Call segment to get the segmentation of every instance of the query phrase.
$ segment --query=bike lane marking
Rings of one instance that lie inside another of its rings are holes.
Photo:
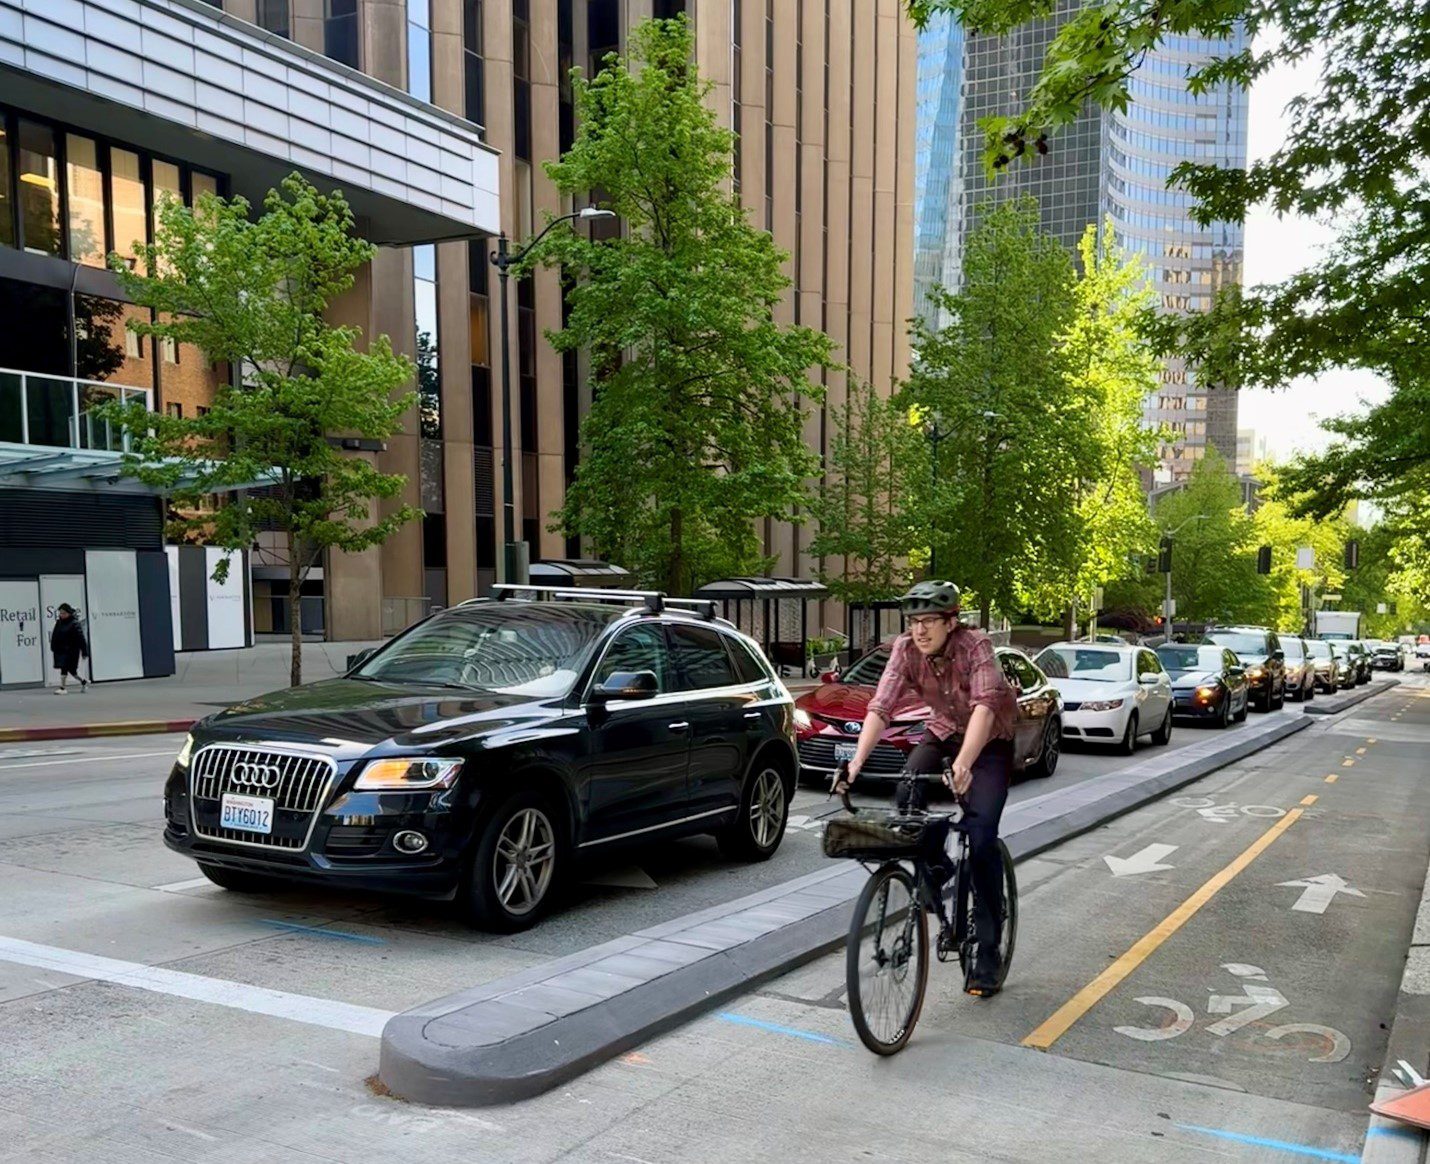
[[[1304,814],[1303,807],[1290,810],[1229,864],[1206,882],[1172,912],[1021,1041],[1023,1046],[1046,1051],[1094,1006],[1125,979],[1284,833]]]

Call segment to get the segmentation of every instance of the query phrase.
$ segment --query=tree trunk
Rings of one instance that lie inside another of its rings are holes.
[[[1077,637],[1078,619],[1078,608],[1075,598],[1068,605],[1066,612],[1064,627],[1064,635],[1067,640],[1072,640]]]
[[[301,584],[303,573],[297,560],[297,550],[295,537],[291,529],[287,533],[287,549],[289,569],[289,602],[291,643],[290,682],[293,687],[302,683]]]
[[[671,513],[670,524],[671,554],[668,560],[664,591],[671,596],[679,596],[683,585],[684,566],[683,559],[683,511],[679,508],[674,508]]]
[[[981,599],[980,612],[980,626],[985,631],[989,631],[991,620],[991,600],[987,598]]]

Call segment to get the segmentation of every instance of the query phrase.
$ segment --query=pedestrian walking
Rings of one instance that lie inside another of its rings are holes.
[[[67,678],[72,675],[80,685],[82,692],[87,689],[88,682],[78,674],[81,658],[89,658],[89,647],[79,620],[69,603],[61,603],[58,608],[58,615],[50,637],[54,666],[60,673],[60,683],[55,693],[65,694]]]

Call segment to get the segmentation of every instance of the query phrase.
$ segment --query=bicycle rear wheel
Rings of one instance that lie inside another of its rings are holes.
[[[855,906],[846,948],[846,972],[851,1018],[863,1044],[875,1054],[891,1055],[902,1049],[910,1037],[921,1010],[926,989],[929,960],[926,912],[918,905],[915,877],[899,862],[889,862],[880,867],[866,884]]]

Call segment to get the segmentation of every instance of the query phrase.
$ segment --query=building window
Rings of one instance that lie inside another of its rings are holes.
[[[178,365],[180,361],[178,346],[173,338],[163,337],[160,341],[163,362],[172,365]]]
[[[166,405],[166,412],[169,417],[176,419],[183,419],[183,408],[182,403],[174,402]]]
[[[774,0],[766,0],[765,31],[765,90],[764,94],[765,140],[765,158],[764,221],[766,231],[773,232],[773,166],[774,153],[773,130],[774,74],[773,60],[774,52]]]
[[[289,4],[289,0],[257,0],[256,19],[259,26],[270,32],[285,38],[291,38]]]
[[[359,69],[358,0],[325,0],[324,17],[324,52],[328,57],[353,69]]]
[[[561,154],[567,153],[574,142],[574,98],[570,75],[574,62],[574,23],[573,0],[558,0],[557,14],[558,40],[557,48],[558,86],[558,147]]]
[[[731,106],[731,126],[735,139],[732,166],[732,188],[737,198],[741,188],[741,158],[742,154],[741,129],[742,76],[742,0],[733,0],[732,11]]]
[[[18,124],[18,192],[23,249],[33,253],[57,255],[62,251],[59,224],[59,178],[54,132],[47,126],[21,119]]]
[[[514,127],[513,152],[517,158],[529,161],[532,157],[531,132],[530,35],[529,0],[513,0],[513,27]]]
[[[106,246],[103,176],[98,157],[98,147],[92,139],[70,134],[66,136],[66,162],[68,241],[68,254],[76,262],[95,267],[104,267]]]
[[[425,102],[431,102],[432,84],[430,4],[428,0],[407,0],[407,49],[408,91],[410,95]]]
[[[140,360],[144,359],[143,349],[144,351],[143,336],[125,327],[124,331],[126,358]]]
[[[436,250],[431,244],[413,247],[415,322],[419,404],[421,435],[428,440],[441,440],[442,430],[438,328]]]
[[[133,257],[136,246],[141,246],[147,241],[146,218],[147,192],[140,157],[130,151],[112,148],[109,152],[110,158],[111,209],[114,249],[125,258]],[[135,267],[143,274],[142,262]]]
[[[478,125],[484,125],[485,117],[484,92],[484,53],[483,0],[463,0],[464,34],[464,111],[466,119]]]

